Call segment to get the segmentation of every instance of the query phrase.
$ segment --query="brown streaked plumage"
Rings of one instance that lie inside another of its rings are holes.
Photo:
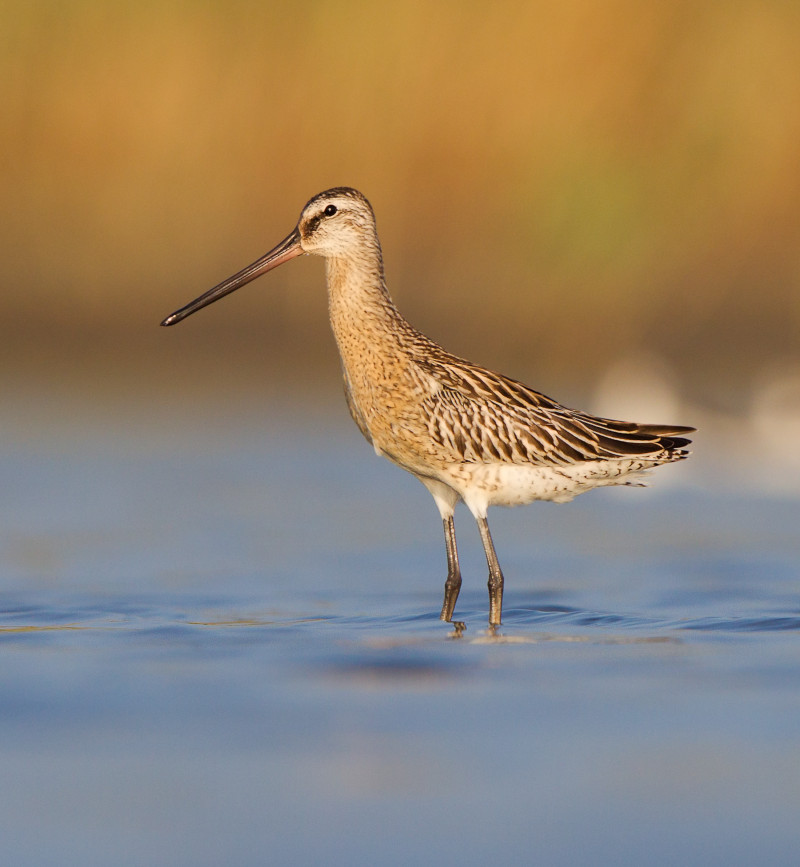
[[[333,188],[314,197],[307,203],[293,232],[265,256],[166,318],[161,325],[172,325],[290,259],[303,254],[317,254],[326,258],[330,320],[342,361],[347,401],[353,420],[377,452],[417,476],[433,495],[444,525],[448,570],[441,619],[451,622],[461,583],[453,519],[454,505],[463,500],[478,523],[489,569],[490,626],[501,622],[503,578],[486,520],[488,506],[525,504],[537,500],[564,502],[599,485],[637,484],[643,471],[687,457],[689,426],[639,424],[600,418],[566,407],[516,381],[453,356],[412,327],[400,314],[386,290],[381,251],[371,206],[364,196],[352,188]]]

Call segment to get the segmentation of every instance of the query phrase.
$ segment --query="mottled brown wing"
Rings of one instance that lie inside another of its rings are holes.
[[[681,435],[695,429],[688,427],[639,424],[600,418],[568,408],[514,380],[450,357],[418,362],[428,375],[434,378],[439,387],[425,402],[431,437],[441,446],[465,461],[476,462],[502,461],[551,465],[659,454],[665,451],[683,457],[681,450],[690,441]]]

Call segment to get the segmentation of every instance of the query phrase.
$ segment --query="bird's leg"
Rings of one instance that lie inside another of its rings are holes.
[[[489,615],[489,626],[499,626],[501,621],[503,590],[504,579],[493,544],[487,520],[485,517],[478,517],[477,521],[489,569],[488,587],[490,604]]]
[[[455,606],[460,590],[462,581],[457,550],[453,514],[443,518],[443,523],[447,555],[448,573],[445,585],[444,601],[440,617],[444,622],[451,622]]]

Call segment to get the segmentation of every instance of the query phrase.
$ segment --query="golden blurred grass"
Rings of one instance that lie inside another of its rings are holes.
[[[351,0],[294,2],[72,2],[7,0],[0,8],[0,115],[5,216],[0,233],[3,279],[0,337],[5,348],[29,360],[94,347],[98,373],[107,354],[213,351],[221,358],[267,346],[289,366],[331,358],[320,266],[306,261],[282,270],[172,332],[156,329],[161,317],[262,253],[290,229],[303,203],[320,189],[339,184],[358,186],[376,206],[391,289],[411,321],[455,351],[521,376],[583,376],[646,348],[679,372],[683,387],[708,398],[770,365],[798,360],[800,315],[800,6],[787,0],[521,3],[409,2],[379,5]]]

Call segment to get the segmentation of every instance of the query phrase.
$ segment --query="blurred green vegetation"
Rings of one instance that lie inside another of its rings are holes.
[[[0,7],[0,174],[5,208],[0,237],[3,280],[0,329],[7,378],[24,366],[89,352],[98,375],[108,369],[108,358],[170,360],[172,353],[206,353],[219,361],[273,355],[287,366],[332,364],[320,262],[296,262],[173,330],[157,329],[160,318],[255,258],[288,233],[307,198],[324,188],[344,184],[360,188],[376,207],[391,290],[409,320],[453,351],[527,379],[547,391],[554,379],[587,379],[621,358],[646,350],[672,367],[684,392],[710,402],[752,385],[763,368],[800,362],[800,5],[789,0],[697,0],[486,4],[451,0],[381,4],[352,0],[130,2],[7,0]]]

